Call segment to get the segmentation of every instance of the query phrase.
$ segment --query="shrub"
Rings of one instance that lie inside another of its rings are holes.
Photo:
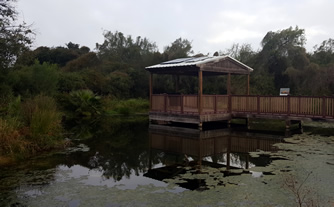
[[[75,115],[77,116],[88,117],[100,115],[102,111],[100,97],[95,95],[92,91],[88,90],[80,90],[76,91],[72,91],[68,99],[68,109],[75,111]]]

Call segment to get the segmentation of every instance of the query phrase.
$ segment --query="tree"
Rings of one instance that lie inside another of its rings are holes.
[[[315,50],[312,56],[312,61],[316,62],[318,64],[322,65],[326,65],[333,64],[334,62],[334,39],[329,38],[329,39],[322,42],[319,46],[317,44],[314,48]]]
[[[29,66],[25,66],[20,70],[14,70],[9,73],[9,81],[11,84],[15,93],[18,95],[33,96],[41,94],[46,94],[52,96],[57,92],[57,88],[59,79],[58,66],[46,63],[40,64],[37,60],[34,65]]]
[[[155,43],[150,42],[147,38],[142,38],[139,36],[135,39],[132,38],[132,36],[126,36],[121,32],[116,31],[115,33],[109,32],[111,31],[106,31],[104,34],[105,41],[101,44],[96,43],[96,47],[98,51],[98,56],[102,59],[112,61],[123,62],[133,64],[137,64],[142,62],[145,56],[152,54],[157,51],[157,47]]]
[[[169,46],[166,46],[164,49],[163,55],[165,59],[165,60],[169,60],[178,58],[182,58],[187,57],[191,54],[193,54],[191,42],[190,41],[186,39],[178,38]]]
[[[256,54],[252,49],[251,45],[249,44],[242,44],[241,47],[238,43],[234,43],[230,49],[227,49],[226,53],[225,51],[224,53],[240,61],[241,62],[246,63],[250,61],[255,55]],[[219,53],[217,52],[216,52],[217,54]]]
[[[296,26],[295,28],[290,27],[286,29],[275,32],[270,31],[266,34],[261,43],[263,48],[261,52],[259,53],[257,62],[259,62],[263,70],[264,70],[270,74],[274,75],[274,81],[276,90],[282,87],[286,87],[289,83],[289,77],[285,72],[287,68],[292,67],[301,70],[307,66],[309,62],[306,56],[306,52],[304,46],[306,40],[305,37],[304,30],[300,29]]]
[[[16,24],[17,16],[18,14],[12,4],[13,0],[1,0],[0,3],[0,70],[8,69],[22,52],[28,49],[28,48],[32,42],[32,37],[33,33],[29,26],[24,22],[20,24]]]

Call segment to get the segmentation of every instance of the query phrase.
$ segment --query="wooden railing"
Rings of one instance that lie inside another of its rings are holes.
[[[334,119],[334,97],[322,97],[290,96],[267,96],[233,95],[230,96],[226,95],[202,95],[202,113],[205,114],[233,113],[282,115],[293,116],[314,117],[327,118]],[[151,112],[157,112],[183,114],[198,114],[199,110],[198,108],[199,104],[198,95],[177,95],[159,94],[157,95],[152,95]]]

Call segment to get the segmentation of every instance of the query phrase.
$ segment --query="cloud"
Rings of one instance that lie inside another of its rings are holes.
[[[231,43],[240,41],[242,42],[248,39],[253,38],[260,38],[264,35],[263,34],[258,32],[244,29],[240,28],[234,28],[229,30],[228,30],[221,33],[217,35],[212,38],[208,39],[207,40],[208,43]]]
[[[256,49],[260,46],[260,42],[267,32],[285,29],[291,26],[298,26],[306,31],[307,47],[320,43],[334,34],[334,29],[332,25],[334,1],[328,0],[298,0],[294,1],[286,0],[256,0],[252,1],[238,0],[212,0],[205,2],[197,0],[186,0],[182,1],[176,0],[164,1],[144,0],[140,1],[124,0],[70,0],[28,0],[18,0],[19,12],[23,12],[24,19],[28,23],[34,23],[34,28],[38,29],[35,46],[54,46],[63,45],[71,41],[78,44],[87,46],[93,49],[96,43],[103,43],[103,30],[114,31],[118,30],[127,35],[147,37],[152,41],[156,42],[160,49],[181,37],[192,41],[194,51],[204,53],[212,52],[229,48],[234,43],[250,43]]]

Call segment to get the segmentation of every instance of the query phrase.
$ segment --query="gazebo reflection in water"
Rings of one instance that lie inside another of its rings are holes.
[[[253,133],[246,131],[236,131],[230,128],[210,130],[206,131],[195,129],[161,125],[155,125],[151,124],[149,129],[150,143],[150,164],[148,172],[143,175],[147,177],[162,181],[166,179],[172,179],[180,175],[185,174],[190,169],[193,173],[200,174],[203,168],[211,167],[216,169],[225,176],[238,175],[238,174],[251,173],[251,168],[255,166],[267,166],[272,160],[267,156],[259,158],[252,158],[249,153],[258,151],[271,152],[278,151],[274,144],[282,142],[283,136]],[[206,190],[205,180],[192,179],[188,179],[183,182],[178,184],[182,187],[193,190]],[[159,159],[159,165],[153,165],[153,160]]]

